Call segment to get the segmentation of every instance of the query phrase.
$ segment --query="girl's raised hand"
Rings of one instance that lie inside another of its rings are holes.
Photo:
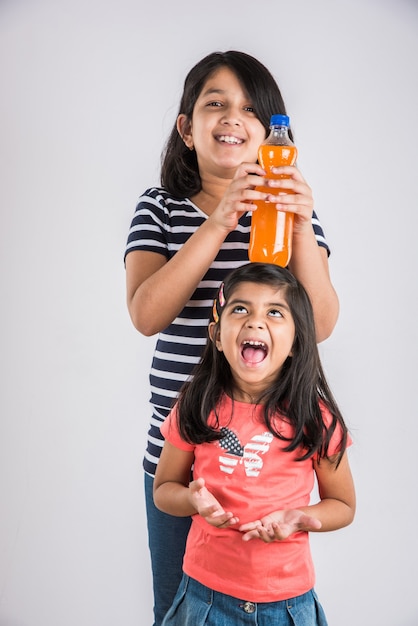
[[[259,186],[263,184],[263,180],[264,170],[256,163],[242,163],[237,169],[233,178],[226,190],[222,199],[212,214],[209,219],[223,229],[228,233],[236,228],[239,219],[245,212],[255,210],[256,206],[252,201],[266,199],[268,195],[264,192],[255,190],[256,185]]]
[[[205,482],[203,478],[199,478],[189,484],[190,501],[200,516],[201,515],[210,525],[220,528],[226,528],[239,522],[239,519],[230,512],[225,512],[223,508],[214,496],[209,491],[205,486]]]
[[[274,204],[280,210],[294,213],[295,217],[294,226],[294,232],[301,231],[309,228],[309,233],[312,228],[311,222],[314,203],[311,189],[296,166],[282,166],[272,170],[273,174],[289,176],[285,179],[269,179],[265,177],[265,171],[257,163],[242,163],[238,168],[220,203],[209,218],[227,233],[235,229],[242,214],[248,211],[257,210],[254,200],[267,200]],[[268,187],[272,193],[266,193],[255,188],[260,186]],[[280,192],[281,190],[291,191],[289,193]]]
[[[318,531],[321,527],[321,522],[317,519],[299,510],[284,510],[274,512],[258,520],[244,524],[239,527],[239,531],[243,533],[243,540],[248,541],[252,539],[260,539],[266,543],[269,543],[277,540],[280,541],[286,539],[291,535],[297,532],[304,531]]]

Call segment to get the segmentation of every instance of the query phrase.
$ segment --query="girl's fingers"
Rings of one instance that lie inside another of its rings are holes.
[[[283,175],[305,182],[305,180],[299,169],[295,166],[282,166],[276,167],[271,169],[271,173],[276,176]]]
[[[242,163],[237,169],[234,176],[235,180],[239,179],[247,175],[251,175],[251,174],[259,176],[264,176],[266,172],[258,163]]]

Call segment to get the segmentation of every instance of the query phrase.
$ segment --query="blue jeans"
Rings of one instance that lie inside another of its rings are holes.
[[[184,574],[172,607],[167,614],[161,626],[273,626],[327,626],[327,619],[313,589],[304,594],[287,600],[265,603],[254,603],[213,591]]]
[[[148,541],[150,550],[153,579],[154,607],[154,626],[161,626],[164,616],[171,606],[182,578],[182,565],[186,541],[191,522],[191,518],[176,517],[163,513],[155,507],[153,499],[153,478],[145,473],[144,484],[148,531]]]

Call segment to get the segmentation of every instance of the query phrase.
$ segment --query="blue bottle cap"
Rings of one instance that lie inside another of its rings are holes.
[[[277,114],[276,115],[272,115],[270,121],[270,126],[285,126],[289,127],[290,123],[289,116],[285,115]]]

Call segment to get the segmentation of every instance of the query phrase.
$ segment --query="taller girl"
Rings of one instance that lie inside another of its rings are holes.
[[[134,325],[144,336],[159,333],[150,375],[152,414],[144,461],[149,540],[154,583],[155,626],[159,626],[175,595],[182,573],[182,560],[190,519],[168,516],[155,508],[152,497],[153,479],[163,444],[160,426],[170,410],[179,390],[200,358],[205,342],[212,301],[217,289],[229,271],[247,262],[251,212],[256,209],[254,200],[266,198],[266,194],[255,190],[255,186],[270,185],[272,195],[280,194],[281,180],[265,182],[263,169],[257,164],[257,149],[268,133],[271,114],[287,114],[280,91],[271,73],[256,59],[242,52],[213,52],[195,65],[187,76],[176,122],[167,143],[162,161],[161,187],[148,189],[139,200],[131,226],[125,255],[128,308]],[[293,254],[289,268],[307,290],[312,302],[318,343],[330,335],[338,317],[338,299],[329,276],[328,259],[329,249],[314,209],[311,189],[295,165],[276,170],[291,177],[284,185],[295,193],[277,196],[277,209],[294,212]]]

